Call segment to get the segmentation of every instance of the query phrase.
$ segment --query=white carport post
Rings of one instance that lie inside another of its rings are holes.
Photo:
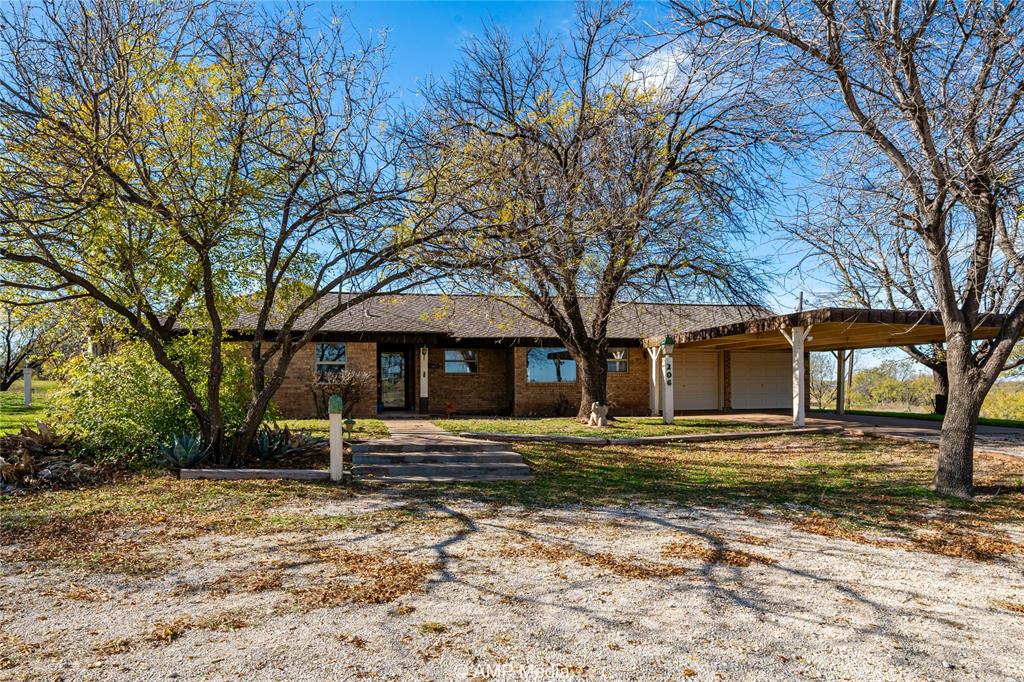
[[[657,346],[646,349],[651,360],[650,387],[650,398],[651,416],[659,416],[660,412],[660,373],[659,362],[661,348]]]
[[[805,341],[811,340],[810,333],[811,327],[793,327],[788,334],[785,329],[780,330],[792,347],[793,385],[793,424],[798,427],[804,427],[806,418],[805,369],[804,347]]]
[[[674,421],[674,397],[673,374],[673,354],[675,342],[673,336],[666,336],[661,343],[661,363],[663,386],[664,391],[663,398],[663,420],[665,424],[672,424]]]
[[[836,405],[836,412],[841,415],[845,414],[846,372],[846,351],[840,348],[837,352]]]

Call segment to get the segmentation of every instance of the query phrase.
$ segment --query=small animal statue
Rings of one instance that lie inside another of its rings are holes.
[[[588,423],[589,426],[604,427],[608,427],[608,422],[607,415],[609,408],[607,405],[602,405],[598,402],[594,402],[591,407],[591,411]]]

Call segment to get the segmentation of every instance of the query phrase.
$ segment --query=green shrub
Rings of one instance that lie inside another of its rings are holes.
[[[112,353],[95,357],[77,357],[61,367],[61,386],[51,396],[51,419],[55,427],[79,440],[81,448],[97,459],[139,465],[152,464],[158,462],[158,443],[170,441],[177,434],[198,432],[197,424],[176,383],[169,373],[156,362],[149,347],[142,341],[127,341]],[[228,432],[241,423],[251,394],[248,364],[240,348],[232,348],[224,353],[224,376],[221,393],[221,404]],[[208,368],[205,351],[209,340],[190,336],[177,342],[169,349],[171,356],[180,361],[199,396],[205,396]]]

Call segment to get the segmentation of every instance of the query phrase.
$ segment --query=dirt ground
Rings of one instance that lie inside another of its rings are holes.
[[[71,548],[57,549],[41,563],[9,545],[0,558],[0,679],[405,680],[530,680],[821,679],[1024,679],[1024,556],[1014,551],[972,558],[939,554],[880,535],[849,534],[831,523],[794,522],[777,508],[699,508],[647,502],[628,506],[534,509],[456,498],[417,499],[397,492],[372,491],[333,499],[288,499],[261,510],[270,518],[317,517],[322,526],[278,531],[166,533],[130,526],[106,562],[141,546],[140,555],[125,558],[125,570],[97,570]],[[1004,525],[993,529],[1010,548],[1024,546],[1024,528]]]

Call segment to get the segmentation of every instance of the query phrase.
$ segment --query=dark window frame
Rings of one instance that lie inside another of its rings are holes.
[[[347,342],[316,342],[314,345],[314,370],[316,374],[344,371],[347,367]],[[321,346],[340,346],[342,349],[343,361],[331,360],[321,360]]]
[[[444,349],[444,373],[451,375],[470,375],[477,374],[479,370],[479,355],[477,349]],[[450,363],[454,365],[464,365],[468,371],[453,371],[448,368]],[[460,357],[453,359],[449,359],[449,353],[459,353]],[[468,358],[465,354],[472,354],[472,358]]]
[[[629,373],[629,349],[625,347],[616,347],[614,348],[609,348],[608,353],[607,364],[609,373]],[[619,351],[623,352],[624,356],[621,358],[613,358],[611,353]],[[613,369],[613,363],[617,364],[621,364],[622,369]]]
[[[527,383],[536,384],[546,384],[553,385],[574,384],[578,382],[576,362],[570,358],[562,361],[567,364],[566,373],[571,368],[572,379],[565,378],[550,380],[531,379],[530,374],[530,354],[535,351],[548,351],[549,356],[552,354],[556,354],[560,351],[567,354],[569,352],[563,347],[556,347],[536,346],[527,349],[526,360],[526,379]],[[556,362],[549,357],[544,360],[552,363]]]

